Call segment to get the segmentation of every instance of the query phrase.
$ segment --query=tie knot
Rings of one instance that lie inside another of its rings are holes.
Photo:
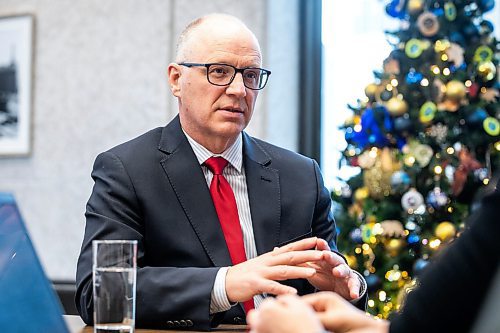
[[[209,159],[204,162],[204,163],[208,168],[214,175],[221,175],[223,171],[223,169],[227,166],[228,162],[227,160],[226,160],[222,157],[210,157]]]

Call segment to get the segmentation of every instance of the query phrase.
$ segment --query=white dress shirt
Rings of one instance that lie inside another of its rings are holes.
[[[223,175],[227,180],[231,187],[234,193],[237,206],[239,219],[242,231],[246,258],[249,259],[256,257],[257,253],[253,231],[251,214],[248,196],[246,177],[244,170],[242,152],[243,147],[242,142],[242,135],[240,134],[234,144],[221,154],[214,154],[191,138],[186,132],[184,132],[193,150],[202,169],[209,188],[213,177],[212,172],[203,163],[212,156],[222,157],[229,162],[223,171]],[[225,289],[225,276],[229,267],[223,267],[218,271],[212,293],[210,309],[211,314],[228,310],[233,305],[229,301]],[[258,295],[254,297],[255,308],[263,301],[263,296]]]

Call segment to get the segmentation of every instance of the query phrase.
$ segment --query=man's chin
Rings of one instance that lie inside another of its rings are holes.
[[[246,125],[241,123],[242,122],[224,122],[218,129],[218,136],[229,138],[233,138],[236,137],[245,129]]]

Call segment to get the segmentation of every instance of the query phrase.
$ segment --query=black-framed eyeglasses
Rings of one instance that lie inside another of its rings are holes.
[[[207,64],[182,62],[178,65],[189,67],[205,67],[207,71],[207,79],[209,83],[218,86],[226,86],[232,84],[237,72],[242,74],[244,86],[253,90],[260,90],[264,88],[272,71],[263,68],[253,67],[237,68],[229,64],[217,63],[205,63]]]

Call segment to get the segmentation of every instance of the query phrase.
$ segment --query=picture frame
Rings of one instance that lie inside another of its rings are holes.
[[[0,17],[0,156],[25,155],[29,154],[31,150],[32,76],[32,66],[34,17],[30,15]]]

